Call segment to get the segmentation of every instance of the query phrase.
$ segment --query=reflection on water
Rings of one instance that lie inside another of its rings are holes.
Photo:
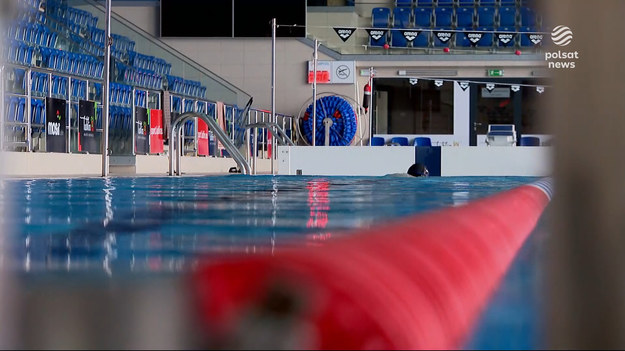
[[[13,210],[13,215],[5,219],[13,229],[10,243],[0,241],[11,252],[10,259],[3,258],[1,264],[26,272],[59,271],[99,271],[109,275],[119,272],[177,272],[186,270],[193,266],[198,256],[239,252],[272,252],[286,246],[318,243],[346,229],[368,227],[372,224],[445,206],[457,205],[529,182],[535,179],[514,177],[498,178],[473,177],[468,178],[345,177],[330,178],[228,175],[211,177],[113,178],[16,180],[5,181],[11,192],[0,199]]]

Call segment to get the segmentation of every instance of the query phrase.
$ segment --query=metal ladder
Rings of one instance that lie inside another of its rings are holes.
[[[182,126],[186,121],[196,117],[201,119],[207,124],[209,128],[215,135],[235,161],[243,174],[251,174],[251,170],[247,161],[223,129],[221,129],[216,120],[205,114],[200,112],[186,112],[176,117],[172,124],[172,136],[171,149],[169,153],[169,176],[181,175],[181,148],[183,144],[182,137]]]

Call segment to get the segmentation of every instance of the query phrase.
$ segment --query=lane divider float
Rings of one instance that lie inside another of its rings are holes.
[[[281,251],[275,254],[213,258],[200,266],[193,278],[198,313],[213,346],[229,348],[380,349],[457,349],[465,342],[480,313],[539,219],[552,196],[552,179],[545,179],[457,207],[451,207],[363,230],[331,240],[321,247],[303,247]]]

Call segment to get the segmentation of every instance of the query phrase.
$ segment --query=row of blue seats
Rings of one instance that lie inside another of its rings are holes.
[[[41,55],[43,66],[65,73],[83,76],[97,79],[101,79],[103,75],[104,63],[93,56],[84,54],[69,52],[51,48],[41,48]]]
[[[163,86],[163,77],[159,74],[147,70],[126,66],[122,64],[119,64],[118,67],[123,70],[123,81],[127,83],[156,90],[161,90]]]
[[[35,45],[46,47],[55,47],[58,36],[57,34],[53,32],[47,27],[38,23],[33,23],[23,20],[12,24],[7,29],[7,35],[8,39],[12,39]]]
[[[79,25],[86,27],[96,27],[98,22],[98,18],[89,12],[84,10],[71,7],[68,7],[65,13],[65,17],[69,22],[74,24]]]
[[[194,136],[195,134],[195,121],[193,120],[189,120],[184,123],[183,131],[185,136]]]
[[[372,8],[372,26],[378,28],[411,28],[416,27],[421,28],[444,27],[452,28],[459,27],[481,27],[485,26],[502,27],[520,27],[535,26],[540,18],[532,8],[527,7],[523,7],[519,9],[515,7],[485,7],[471,8],[465,7],[453,9],[444,7],[432,8],[420,8],[410,9],[397,7],[392,9],[384,7]]]
[[[142,90],[135,90],[135,105],[138,106],[143,107],[147,107],[146,102],[146,91]]]
[[[536,42],[529,35],[533,35],[537,32],[537,28],[527,27],[518,30],[514,28],[502,27],[498,28],[490,27],[479,27],[477,28],[458,28],[450,31],[443,28],[437,28],[433,30],[422,31],[410,44],[399,30],[390,30],[390,36],[383,37],[378,40],[371,39],[371,46],[382,46],[386,43],[395,48],[412,47],[418,48],[471,47],[516,47],[517,45],[521,47],[529,48],[541,45],[542,41]],[[503,38],[500,42],[494,34],[495,33],[509,32],[512,38]],[[480,38],[474,38],[472,42],[468,37],[467,33],[482,33]],[[443,41],[436,33],[444,33],[450,37],[445,36]]]
[[[116,106],[113,105],[109,107],[109,129],[114,133],[122,131],[126,131],[127,132],[132,130],[132,110],[130,107],[126,107]]]
[[[110,100],[111,104],[115,104],[130,105],[131,103],[133,87],[128,85],[117,83],[111,82],[109,85],[110,96]]]
[[[396,146],[410,146],[409,139],[406,137],[392,137],[387,144],[386,140],[382,137],[377,137],[375,136],[371,138],[371,145],[374,146],[395,145]],[[532,136],[524,136],[520,138],[519,143],[520,146],[541,146],[540,138]],[[427,137],[415,137],[412,144],[414,146],[432,146],[431,138]]]
[[[371,138],[371,145],[374,146],[395,145],[402,146],[408,146],[410,145],[408,137],[392,137],[387,144],[386,140],[382,137],[377,137],[375,136]],[[416,137],[413,141],[412,145],[417,146],[432,146],[431,142],[431,138],[427,137]]]
[[[172,111],[177,113],[192,112],[196,111],[196,110],[194,106],[195,100],[188,99],[184,99],[184,103],[182,98],[178,96],[173,96],[172,99]]]
[[[25,97],[9,96],[5,96],[5,111],[6,121],[10,123],[27,123],[28,121],[25,116],[26,112],[26,101]],[[30,121],[32,125],[44,126],[45,120],[45,101],[41,99],[31,99],[31,112]]]
[[[111,33],[112,40],[111,51],[114,56],[119,56],[125,58],[127,57],[129,52],[134,52],[135,46],[135,42],[128,38],[124,36],[113,33]],[[105,38],[105,30],[94,27],[89,27],[88,32],[92,42],[101,48],[104,48]]]
[[[153,56],[140,54],[141,53],[129,52],[129,56],[131,64],[133,67],[154,72],[161,75],[166,75],[170,74],[171,68],[171,64],[167,63],[164,59]]]
[[[25,116],[25,111],[26,107],[25,105],[26,101],[25,97],[11,96],[5,96],[5,116],[7,122],[12,123],[27,123]]]
[[[451,0],[395,0],[395,7],[406,7],[410,8],[415,7],[466,7],[491,6],[502,6],[529,5],[531,1],[525,0]]]
[[[206,87],[202,86],[200,82],[191,80],[187,80],[180,77],[175,76],[167,75],[168,90],[174,93],[190,96],[201,98],[205,98],[206,92]]]
[[[6,54],[4,58],[7,62],[12,63],[18,64],[26,66],[31,66],[33,63],[33,57],[36,47],[27,43],[15,40],[10,40],[9,43],[5,44],[5,49]]]

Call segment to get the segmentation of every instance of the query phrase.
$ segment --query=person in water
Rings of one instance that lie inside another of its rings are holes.
[[[410,175],[416,177],[427,177],[429,176],[429,172],[427,168],[424,164],[418,163],[411,165],[407,172]]]

